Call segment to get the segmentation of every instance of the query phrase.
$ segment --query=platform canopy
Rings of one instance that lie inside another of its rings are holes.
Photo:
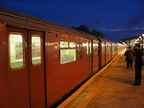
[[[140,44],[142,50],[144,50],[144,34],[142,34],[142,35],[128,38],[120,39],[120,42],[127,46],[127,47],[130,46],[132,47],[136,44]]]
[[[120,38],[120,42],[121,42],[126,45],[130,46],[134,46],[136,44],[140,44],[142,46],[144,43],[144,36],[134,36],[136,37],[132,37],[121,39]]]

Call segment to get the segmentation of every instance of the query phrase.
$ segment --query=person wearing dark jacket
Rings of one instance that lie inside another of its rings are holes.
[[[135,54],[132,48],[131,49],[130,45],[124,54],[126,57],[125,61],[127,62],[127,67],[125,68],[132,68],[133,64],[133,61],[135,57]]]
[[[135,83],[132,85],[137,86],[141,85],[141,80],[142,74],[141,76],[142,72],[142,67],[143,63],[142,58],[142,51],[140,50],[140,46],[141,45],[137,44],[134,46],[135,56]]]

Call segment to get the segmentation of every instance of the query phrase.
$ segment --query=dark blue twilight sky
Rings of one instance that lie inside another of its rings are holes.
[[[144,33],[144,0],[1,0],[0,2],[0,6],[14,10],[20,12],[34,16],[43,19],[59,24],[69,27],[75,26],[76,27],[82,25],[86,25],[91,29],[89,30],[95,29],[103,33],[104,33],[104,38],[118,42],[121,39],[136,36],[138,36]]]

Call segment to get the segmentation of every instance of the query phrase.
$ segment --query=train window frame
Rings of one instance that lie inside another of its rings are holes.
[[[8,53],[9,58],[8,56],[9,60],[9,65],[10,69],[15,70],[21,69],[24,68],[25,64],[25,49],[24,45],[25,45],[24,37],[23,33],[17,32],[10,32],[8,35],[8,49],[9,55]],[[21,40],[22,38],[21,43],[20,45],[19,45],[15,43],[19,43],[17,42],[19,41],[15,42],[13,38],[13,42],[14,41],[12,44],[11,36],[17,36],[15,39],[20,40],[20,37],[17,37],[20,36],[21,36]],[[20,53],[22,55],[21,59],[18,60],[17,58],[20,58],[20,55],[17,55],[15,54]],[[20,46],[21,45],[21,48],[15,48],[16,46]],[[20,63],[22,60],[22,65],[20,65]],[[13,48],[17,49],[18,50],[13,50]],[[19,66],[18,63],[15,62],[19,62]]]
[[[42,48],[42,36],[38,34],[33,34],[31,37],[31,62],[33,66],[36,66],[42,64],[42,53],[43,55]],[[33,50],[35,52],[33,49],[33,37],[39,37],[40,41],[39,43],[40,45],[40,50],[39,48],[40,53],[40,57],[36,57],[39,58],[40,58],[40,62],[33,61],[36,60],[35,56],[33,59]]]
[[[77,57],[76,52],[76,43],[75,42],[61,41],[60,42],[60,56],[59,54],[60,58],[60,64],[64,64],[72,62],[77,60],[76,57]]]

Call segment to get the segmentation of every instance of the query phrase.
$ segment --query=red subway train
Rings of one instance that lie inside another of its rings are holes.
[[[56,106],[62,99],[64,99],[74,90],[93,75],[111,60],[121,51],[124,49],[124,46],[115,42],[101,38],[70,28],[41,19],[28,15],[11,10],[6,8],[0,7],[0,64],[0,108],[48,108]]]

